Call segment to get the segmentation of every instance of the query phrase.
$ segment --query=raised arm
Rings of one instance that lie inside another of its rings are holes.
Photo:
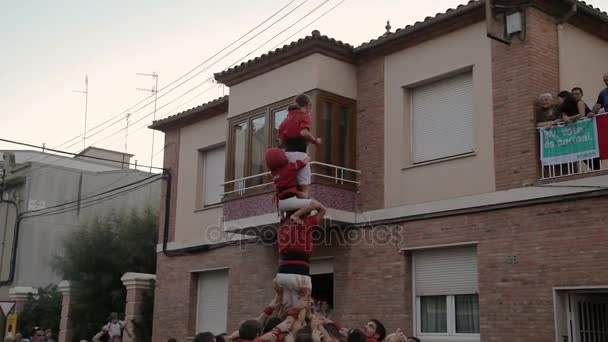
[[[300,135],[310,143],[314,144],[315,145],[319,145],[322,143],[321,138],[314,137],[308,128],[305,128],[300,131]]]

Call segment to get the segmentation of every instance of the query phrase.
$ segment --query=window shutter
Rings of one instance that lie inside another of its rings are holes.
[[[418,251],[414,252],[415,282],[416,296],[447,295],[470,294],[478,293],[478,263],[476,247],[458,247],[460,248],[438,249]]]
[[[198,281],[198,306],[197,333],[209,331],[215,335],[226,332],[227,326],[228,292],[228,270],[222,270],[220,271],[204,272],[199,274]]]
[[[221,197],[222,189],[221,185],[224,181],[225,159],[225,148],[222,147],[209,150],[205,152],[203,189],[204,193],[204,205],[212,205],[221,202]]]
[[[312,259],[310,263],[310,272],[309,270],[310,275],[330,274],[334,273],[334,271],[333,258],[329,259],[324,259],[316,260]]]
[[[417,163],[449,157],[474,151],[473,97],[473,85],[472,72],[463,74],[412,89],[411,95],[412,107],[412,139],[413,161]]]

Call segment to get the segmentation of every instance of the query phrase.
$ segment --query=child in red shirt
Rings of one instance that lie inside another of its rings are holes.
[[[322,204],[315,200],[307,198],[307,196],[298,190],[297,177],[297,173],[308,165],[310,159],[308,157],[303,160],[298,160],[294,163],[289,161],[285,152],[278,148],[269,148],[266,153],[266,159],[267,167],[271,172],[277,193],[276,196],[279,212],[296,212],[291,215],[291,220],[299,224],[303,223],[301,218],[314,210],[325,210]]]
[[[296,98],[293,104],[288,107],[288,115],[279,127],[279,137],[284,148],[289,161],[293,163],[299,160],[301,161],[308,158],[307,151],[307,147],[309,143],[317,145],[321,145],[321,139],[315,137],[310,133],[312,100],[307,94],[299,94]],[[297,183],[301,192],[308,197],[309,189],[311,182],[311,173],[310,166],[308,165],[298,170]]]
[[[278,248],[280,256],[278,273],[274,281],[276,285],[283,289],[283,304],[287,307],[294,307],[304,297],[310,297],[312,289],[311,279],[309,275],[310,263],[309,259],[312,254],[312,250],[313,246],[312,237],[313,230],[318,226],[320,221],[325,214],[325,210],[321,208],[316,215],[307,217],[302,224],[296,223],[290,219],[289,215],[283,220],[277,230],[277,238]]]

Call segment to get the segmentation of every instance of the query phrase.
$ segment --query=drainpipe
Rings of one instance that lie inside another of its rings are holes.
[[[4,281],[0,281],[0,286],[10,285],[13,281],[15,273],[16,266],[17,250],[19,234],[21,218],[21,215],[19,214],[18,205],[15,201],[8,200],[4,200],[0,197],[0,203],[7,203],[11,204],[15,206],[16,214],[16,218],[14,232],[14,236],[12,248],[12,255],[11,259],[9,275],[8,279]]]
[[[170,171],[166,169],[164,176],[166,181],[165,206],[164,220],[163,229],[163,234],[162,249],[165,256],[171,256],[167,250],[167,246],[169,235],[170,218],[171,198],[171,186],[172,180]]]

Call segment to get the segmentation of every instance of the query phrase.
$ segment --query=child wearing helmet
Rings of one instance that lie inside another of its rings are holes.
[[[285,152],[278,148],[269,148],[266,153],[266,161],[268,169],[271,171],[276,190],[276,197],[279,212],[294,212],[291,216],[291,220],[299,224],[303,223],[302,218],[314,210],[318,211],[325,210],[322,204],[315,200],[307,198],[307,195],[302,192],[298,189],[297,175],[299,171],[307,166],[310,160],[307,156],[304,160],[297,160],[294,162],[290,162]]]

